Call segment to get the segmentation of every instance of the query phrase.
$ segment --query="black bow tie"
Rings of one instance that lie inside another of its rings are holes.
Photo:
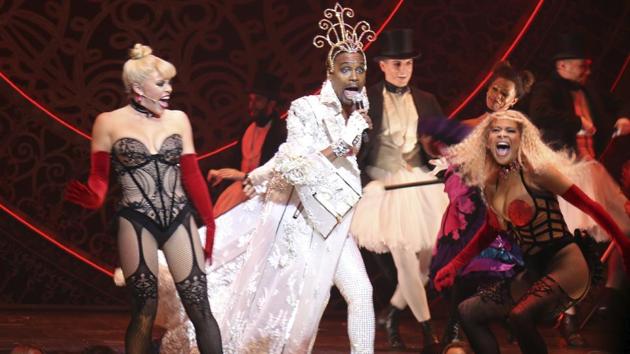
[[[385,88],[388,92],[397,94],[401,95],[409,91],[409,86],[399,87],[392,84],[386,81],[385,82]]]

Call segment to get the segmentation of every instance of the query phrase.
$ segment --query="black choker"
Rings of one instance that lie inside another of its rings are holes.
[[[155,115],[153,113],[145,107],[134,100],[132,100],[134,99],[130,100],[130,105],[133,109],[149,118]]]
[[[393,93],[399,94],[401,95],[409,91],[409,86],[399,87],[392,84],[386,81],[385,82],[385,88],[388,92]]]
[[[506,179],[515,171],[519,171],[521,167],[518,161],[517,160],[513,160],[510,164],[506,165],[501,165],[499,169],[499,175],[502,179]]]

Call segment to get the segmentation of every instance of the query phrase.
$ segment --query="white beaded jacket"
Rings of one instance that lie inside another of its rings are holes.
[[[316,192],[333,196],[331,203],[345,203],[347,199],[340,190],[361,192],[359,172],[355,156],[340,157],[331,162],[320,152],[339,140],[346,124],[340,103],[330,83],[326,80],[319,95],[306,96],[293,101],[287,117],[287,140],[272,159],[249,174],[255,189],[265,196],[261,218],[252,235],[242,265],[230,286],[230,294],[220,322],[225,353],[308,353],[312,349],[320,319],[327,304],[339,256],[347,239],[352,209],[347,213],[327,236],[318,231],[319,220],[329,217],[322,208],[310,208],[302,199],[310,193]]]

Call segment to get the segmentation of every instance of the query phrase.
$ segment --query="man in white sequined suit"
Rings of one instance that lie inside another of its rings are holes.
[[[348,233],[351,217],[361,192],[360,176],[356,158],[361,142],[361,134],[371,123],[365,109],[357,109],[361,105],[368,106],[364,88],[366,64],[362,43],[356,39],[373,39],[373,31],[362,36],[345,35],[343,41],[331,42],[327,36],[317,36],[313,43],[320,48],[327,42],[331,47],[327,60],[327,78],[319,94],[300,98],[292,102],[287,119],[288,139],[269,162],[249,173],[244,182],[244,193],[253,197],[216,220],[217,231],[212,264],[208,271],[209,295],[212,310],[221,327],[223,346],[225,353],[309,353],[313,348],[320,320],[329,299],[331,286],[336,285],[348,303],[348,331],[352,353],[374,353],[374,315],[371,286],[358,248]],[[189,325],[175,328],[185,313],[166,309],[170,316],[161,317],[172,330],[168,332],[162,342],[162,352],[188,351],[192,345]],[[338,6],[325,11],[333,16],[327,18],[353,17],[353,11]]]

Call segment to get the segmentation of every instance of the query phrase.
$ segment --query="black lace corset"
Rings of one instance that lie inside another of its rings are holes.
[[[123,197],[121,201],[121,205],[139,212],[154,220],[162,228],[167,228],[187,203],[187,197],[181,183],[179,161],[182,151],[182,140],[180,135],[174,134],[167,137],[162,144],[157,154],[151,154],[147,147],[141,142],[133,138],[120,138],[113,144],[112,151],[113,166],[122,189]]]

